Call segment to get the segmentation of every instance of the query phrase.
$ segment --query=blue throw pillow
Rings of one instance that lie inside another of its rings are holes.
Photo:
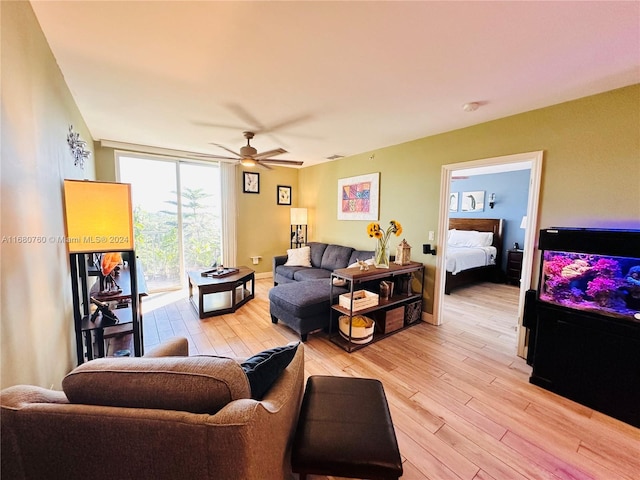
[[[247,376],[251,390],[251,397],[257,400],[261,400],[279,376],[289,364],[295,355],[299,342],[292,344],[266,350],[259,353],[244,361],[241,366]]]

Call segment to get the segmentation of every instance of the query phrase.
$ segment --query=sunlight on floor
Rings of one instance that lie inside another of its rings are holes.
[[[149,312],[180,300],[188,298],[188,289],[185,288],[180,290],[175,290],[150,294],[149,296],[144,298],[143,303],[143,312]]]

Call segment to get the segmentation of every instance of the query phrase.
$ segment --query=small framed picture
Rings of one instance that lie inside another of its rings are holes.
[[[260,192],[259,179],[259,173],[255,172],[251,172],[243,171],[243,193],[253,193],[257,194]]]
[[[277,185],[277,205],[291,205],[291,186]]]
[[[449,205],[449,211],[452,212],[457,212],[458,210],[458,192],[454,192],[450,194]]]
[[[484,211],[485,191],[471,191],[462,193],[461,208],[462,212],[480,212]]]

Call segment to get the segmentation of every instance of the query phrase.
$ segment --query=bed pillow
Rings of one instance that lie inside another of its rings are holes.
[[[493,232],[488,232],[470,231],[453,229],[449,231],[448,238],[448,246],[465,247],[482,247],[491,246],[493,241]]]
[[[285,266],[292,266],[311,267],[311,250],[309,246],[299,248],[295,249],[287,249],[287,255],[288,257]]]
[[[295,356],[299,341],[285,346],[265,350],[249,358],[240,364],[247,377],[251,390],[251,398],[261,400]]]

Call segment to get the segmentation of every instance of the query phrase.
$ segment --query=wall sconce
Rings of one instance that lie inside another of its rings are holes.
[[[493,209],[496,202],[496,197],[495,193],[491,193],[489,197],[489,205],[491,209]]]
[[[436,255],[436,250],[434,247],[432,250],[431,245],[432,244],[423,244],[423,254],[427,254]]]
[[[90,156],[91,152],[85,149],[86,142],[80,139],[79,133],[73,131],[73,125],[69,125],[69,132],[67,136],[67,142],[69,146],[71,152],[74,158],[74,165],[84,168],[84,164],[86,159]]]

